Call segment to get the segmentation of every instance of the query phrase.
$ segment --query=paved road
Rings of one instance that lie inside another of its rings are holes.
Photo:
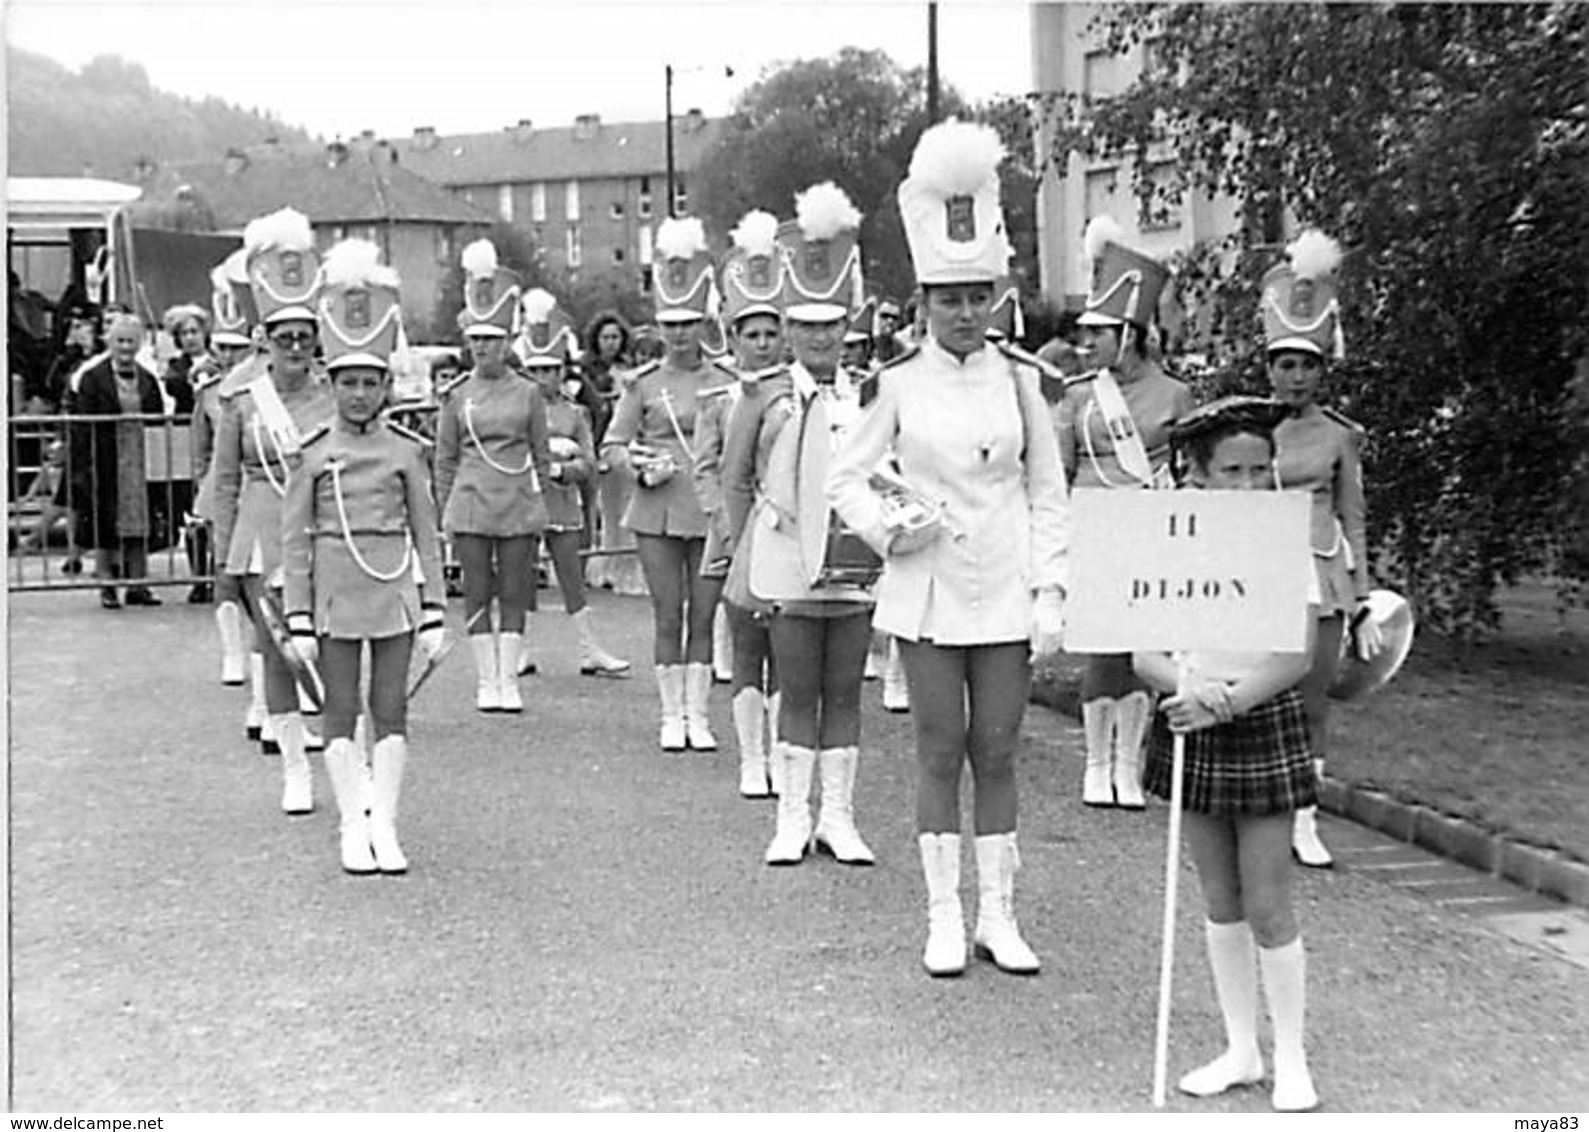
[[[348,878],[338,871],[331,808],[294,820],[278,813],[278,765],[241,740],[242,692],[215,683],[209,610],[182,606],[103,613],[90,593],[14,596],[10,607],[14,1107],[27,1110],[1131,1110],[1149,1107],[1165,815],[1094,812],[1079,805],[1080,734],[1066,719],[1034,706],[1023,729],[1021,923],[1046,966],[1038,979],[1011,979],[982,964],[957,981],[930,981],[918,968],[925,916],[913,835],[908,720],[882,713],[869,686],[857,810],[879,866],[849,870],[826,859],[779,871],[760,864],[773,806],[738,799],[732,755],[664,755],[655,748],[654,687],[647,671],[622,684],[575,676],[572,629],[559,614],[539,617],[542,676],[527,680],[524,717],[479,718],[462,649],[421,695],[412,716],[413,764],[402,827],[413,870],[404,878]],[[1447,877],[1374,834],[1327,822],[1344,868],[1299,876],[1299,904],[1310,955],[1310,1045],[1316,1080],[1329,1110],[1553,1112],[1589,1110],[1589,971],[1569,960],[1584,917],[1510,892],[1431,883]],[[1194,878],[1183,881],[1170,1068],[1177,1074],[1212,1052],[1222,1033],[1201,949]],[[650,641],[643,602],[601,594],[596,609],[616,650],[641,660]],[[1267,1112],[1267,1096],[1256,1089],[1211,1101],[1170,1098],[1181,1111]],[[718,689],[713,722],[724,745],[731,732],[726,693]],[[1515,937],[1500,930],[1509,915],[1535,916]]]

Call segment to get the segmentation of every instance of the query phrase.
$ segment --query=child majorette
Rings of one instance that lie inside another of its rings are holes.
[[[1149,794],[1170,798],[1173,732],[1185,733],[1183,804],[1186,841],[1198,874],[1206,912],[1205,940],[1227,1038],[1227,1049],[1215,1060],[1182,1076],[1178,1087],[1192,1096],[1210,1096],[1261,1081],[1265,1074],[1257,1036],[1258,985],[1262,982],[1273,1027],[1273,1107],[1287,1111],[1311,1109],[1318,1103],[1304,1053],[1305,958],[1291,895],[1291,836],[1294,811],[1316,802],[1313,755],[1299,683],[1309,669],[1310,653],[1246,653],[1211,651],[1174,658],[1165,653],[1137,653],[1134,669],[1149,685],[1168,695],[1152,723],[1144,784]],[[1189,487],[1218,490],[1270,490],[1276,486],[1274,430],[1287,411],[1279,402],[1236,396],[1216,401],[1180,419],[1171,435]],[[1318,587],[1306,544],[1297,547],[1297,572],[1309,577],[1308,647],[1314,638]]]
[[[324,688],[325,761],[340,814],[340,863],[348,873],[402,873],[408,869],[395,826],[407,752],[407,685],[410,659],[416,640],[422,655],[435,656],[443,638],[444,592],[436,514],[423,438],[381,419],[391,382],[388,360],[400,335],[397,273],[378,264],[378,248],[366,240],[344,240],[327,254],[318,314],[336,408],[335,419],[306,438],[301,463],[290,482],[283,520],[285,606],[294,648],[319,670]],[[367,790],[365,757],[354,736],[361,709],[361,671],[366,647],[369,655],[368,710],[372,743]]]

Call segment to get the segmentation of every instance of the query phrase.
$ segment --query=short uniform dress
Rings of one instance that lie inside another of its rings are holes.
[[[745,385],[727,410],[719,475],[722,511],[725,521],[725,548],[731,560],[723,592],[724,600],[747,613],[766,618],[773,612],[772,603],[756,597],[749,589],[749,569],[755,531],[752,515],[765,493],[771,453],[778,436],[795,411],[792,379],[787,368],[780,367],[761,373],[754,385]]]
[[[228,574],[273,576],[282,562],[281,512],[292,468],[299,454],[285,451],[265,424],[249,385],[262,376],[268,379],[269,365],[262,357],[245,362],[226,382],[233,394],[223,397],[222,419],[216,436],[214,509],[217,543],[223,555],[221,569]],[[334,417],[334,400],[323,375],[316,373],[296,389],[276,391],[301,435],[308,436]]]
[[[1312,547],[1321,595],[1320,617],[1352,613],[1359,598],[1368,596],[1365,500],[1359,453],[1360,427],[1332,411],[1315,406],[1281,422],[1275,431],[1277,485],[1286,490],[1308,490],[1312,499]]]
[[[544,398],[536,382],[509,371],[491,379],[474,372],[451,389],[441,411],[436,440],[436,486],[443,527],[449,534],[504,538],[537,535],[547,524],[547,507],[542,485],[549,483],[548,421]]]
[[[594,482],[596,461],[590,416],[587,407],[560,395],[548,396],[546,410],[552,465],[560,472],[557,477],[549,476],[543,486],[548,515],[547,530],[555,532],[579,532],[584,529],[585,515],[580,486]]]

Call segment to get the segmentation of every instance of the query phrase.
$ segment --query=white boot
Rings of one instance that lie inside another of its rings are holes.
[[[896,637],[889,636],[882,673],[882,703],[885,710],[894,713],[908,712],[910,708],[909,689]]]
[[[521,713],[524,707],[518,684],[518,665],[523,634],[503,632],[497,635],[497,669],[499,681],[500,710],[511,713]]]
[[[875,856],[858,833],[853,820],[853,792],[858,763],[858,747],[823,749],[819,755],[821,794],[820,815],[812,838],[816,849],[830,853],[840,863],[856,865],[873,865]]]
[[[1015,874],[1020,865],[1015,831],[1002,834],[979,835],[974,839],[979,879],[979,905],[974,941],[977,954],[991,960],[1000,970],[1015,974],[1037,974],[1041,963],[1020,935],[1013,909],[1013,887]]]
[[[783,776],[784,770],[782,760],[777,757],[779,712],[781,707],[781,695],[775,691],[766,697],[768,768],[769,787],[772,797],[780,797],[783,791]]]
[[[326,768],[340,816],[339,834],[341,864],[344,871],[353,874],[369,874],[376,871],[376,863],[371,849],[369,819],[362,801],[363,758],[360,750],[351,739],[340,738],[330,741],[325,757]]]
[[[657,665],[655,669],[661,708],[660,746],[665,751],[683,751],[687,745],[684,709],[685,668],[682,664],[669,665]]]
[[[583,675],[616,678],[628,678],[631,667],[630,662],[607,653],[597,640],[591,620],[590,608],[586,606],[571,615],[576,627],[581,648],[579,672]]]
[[[712,751],[717,749],[717,743],[709,725],[708,706],[713,677],[711,664],[689,663],[684,666],[684,720],[689,747],[697,751]]]
[[[270,714],[266,714],[263,718],[261,726],[259,739],[261,747],[261,753],[268,756],[280,755],[280,747],[273,720],[275,718]]]
[[[389,735],[375,743],[372,754],[373,796],[369,818],[370,842],[377,868],[381,873],[398,874],[408,871],[408,863],[398,842],[395,828],[407,750],[405,736]],[[503,653],[511,657],[517,653]]]
[[[286,814],[306,814],[313,811],[312,771],[305,749],[303,720],[298,713],[284,713],[271,716],[272,724],[282,756],[283,784],[281,807]]]
[[[469,636],[470,645],[474,656],[477,675],[476,708],[482,712],[496,712],[501,710],[501,689],[497,671],[497,650],[495,634],[482,633]]]
[[[935,977],[952,977],[964,973],[967,958],[964,922],[959,892],[960,875],[961,835],[957,833],[920,833],[919,846],[928,895],[929,931],[922,961],[928,973]]]
[[[1144,743],[1150,719],[1151,702],[1146,692],[1138,691],[1129,694],[1117,702],[1117,725],[1112,780],[1115,802],[1121,809],[1142,810],[1147,806],[1141,783]]]
[[[783,768],[783,789],[779,796],[776,818],[775,834],[765,853],[765,862],[770,865],[797,865],[804,857],[810,844],[812,828],[809,797],[817,753],[811,749],[780,742],[774,747],[773,758],[781,761]]]
[[[262,654],[257,651],[251,651],[248,655],[249,678],[251,698],[245,717],[245,733],[248,740],[259,741],[263,738],[263,727],[267,712],[265,693],[264,661]]]
[[[733,678],[732,635],[725,606],[721,602],[714,608],[713,633],[712,672],[717,683],[731,683]]]
[[[1111,763],[1118,702],[1108,698],[1100,698],[1083,703],[1082,707],[1086,760],[1083,791],[1083,803],[1089,806],[1112,807],[1115,801],[1111,778]]]
[[[221,681],[223,685],[235,686],[245,683],[248,663],[243,647],[241,613],[236,602],[225,601],[218,604],[214,614],[222,646]]]
[[[1333,857],[1317,835],[1317,806],[1307,806],[1294,811],[1292,842],[1293,853],[1299,863],[1307,867],[1327,869],[1333,867]],[[1321,779],[1323,775],[1323,759],[1315,759],[1314,763],[1316,775]]]
[[[1274,1075],[1272,1106],[1278,1111],[1306,1111],[1317,1107],[1319,1100],[1307,1065],[1304,1044],[1306,958],[1302,942],[1300,936],[1281,948],[1258,948],[1259,967],[1273,1031]]]
[[[747,798],[763,798],[769,795],[767,750],[765,736],[766,703],[759,688],[747,686],[734,693],[731,706],[740,757],[739,794]]]
[[[1215,1096],[1235,1087],[1258,1083],[1265,1073],[1257,1036],[1258,978],[1253,938],[1247,922],[1219,923],[1205,920],[1205,940],[1220,1010],[1225,1024],[1227,1047],[1219,1058],[1184,1075],[1178,1084],[1180,1091],[1196,1097]]]
[[[310,728],[305,723],[304,730],[304,745],[307,752],[313,753],[324,752],[326,745],[323,736]]]

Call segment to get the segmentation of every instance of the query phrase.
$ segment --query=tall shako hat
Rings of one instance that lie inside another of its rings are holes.
[[[314,248],[313,234],[307,217],[291,208],[284,208],[274,213],[254,220],[245,227],[244,242],[246,273],[261,321],[265,325],[287,320],[315,321],[314,303],[319,280],[319,258]]]
[[[876,312],[878,301],[875,296],[866,300],[851,316],[843,341],[847,345],[859,342],[870,342],[875,336]]]
[[[389,369],[390,359],[398,347],[401,331],[399,277],[393,268],[379,264],[380,250],[372,241],[353,238],[341,241],[330,249],[325,259],[318,308],[320,333],[328,370],[358,365]]]
[[[995,283],[992,309],[987,335],[991,339],[1018,343],[1025,335],[1025,326],[1018,285],[1014,275],[1006,275]]]
[[[245,251],[240,247],[212,269],[210,275],[212,286],[211,308],[214,322],[212,341],[220,345],[242,347],[251,345],[251,326],[257,319],[257,311],[248,282]]]
[[[723,299],[723,320],[730,325],[751,314],[779,315],[785,269],[776,244],[778,221],[774,215],[763,210],[752,210],[744,215],[731,233],[732,246],[722,261],[719,274],[719,285]]]
[[[1337,241],[1315,229],[1307,229],[1286,247],[1288,259],[1272,268],[1263,276],[1261,305],[1266,351],[1298,350],[1324,357],[1345,358],[1336,273],[1343,254]]]
[[[821,182],[796,195],[796,220],[779,225],[777,239],[784,268],[783,308],[786,319],[805,322],[830,322],[848,318],[861,301],[864,292],[857,236],[862,217],[843,190],[831,182]]]
[[[657,322],[685,322],[715,316],[719,300],[714,277],[714,266],[701,220],[697,218],[680,218],[668,217],[659,224],[654,240],[653,287]]]
[[[495,246],[488,239],[479,239],[466,246],[461,255],[461,265],[464,271],[464,305],[458,316],[458,325],[464,335],[499,337],[511,335],[517,328],[518,299],[521,285],[518,275],[511,270],[500,266]]]
[[[518,347],[520,357],[525,365],[550,367],[567,365],[576,358],[578,352],[576,335],[572,322],[558,307],[555,297],[544,289],[532,288],[524,293],[520,301],[521,326]]]
[[[917,281],[921,285],[994,282],[1006,273],[1011,252],[1004,226],[997,169],[1006,152],[996,132],[988,126],[951,119],[927,129],[917,142],[906,180],[899,186],[897,197]]]
[[[1098,216],[1089,221],[1084,234],[1083,253],[1088,266],[1089,290],[1084,311],[1078,319],[1078,325],[1115,326],[1126,324],[1144,328],[1155,321],[1160,296],[1169,278],[1169,270],[1155,259],[1124,246],[1122,232],[1117,222],[1109,216]]]

